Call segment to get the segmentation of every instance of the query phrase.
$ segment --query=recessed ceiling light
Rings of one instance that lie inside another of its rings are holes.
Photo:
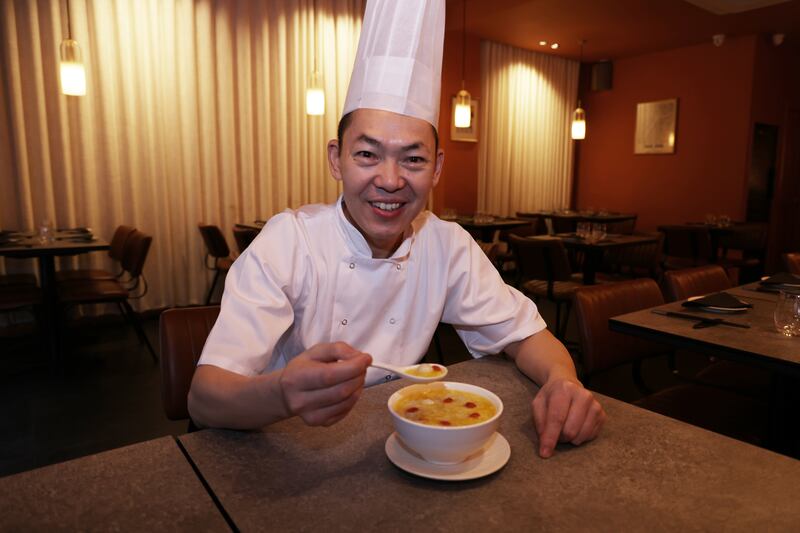
[[[542,40],[538,42],[540,46],[545,46],[547,45],[547,41],[543,40]]]
[[[558,49],[559,45],[558,43],[552,43],[550,47],[552,48],[550,49]]]

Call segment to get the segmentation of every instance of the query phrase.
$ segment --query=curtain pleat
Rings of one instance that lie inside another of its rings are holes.
[[[358,42],[364,0],[94,0],[70,0],[72,34],[81,46],[87,79],[87,96],[70,97],[59,94],[58,59],[60,41],[67,36],[66,6],[61,0],[1,1],[0,16],[4,120],[0,134],[7,134],[12,161],[3,161],[0,189],[4,195],[0,221],[2,228],[34,230],[45,218],[58,227],[87,226],[108,240],[118,224],[131,224],[154,237],[145,268],[151,291],[140,303],[141,309],[202,302],[211,274],[202,267],[205,248],[196,225],[201,222],[219,225],[233,250],[232,225],[267,218],[286,208],[317,202],[333,202],[341,186],[328,175],[325,143],[335,135]],[[326,90],[326,115],[313,118],[305,114],[305,87],[316,60]],[[104,253],[62,258],[61,267],[110,267]],[[20,260],[5,260],[4,268],[20,271]]]
[[[529,211],[567,207],[570,202],[573,146],[570,137],[570,123],[577,96],[578,62],[572,61],[496,43],[485,41],[481,43],[482,89],[481,124],[485,124],[479,149],[478,178],[478,211],[510,216],[519,211]]]

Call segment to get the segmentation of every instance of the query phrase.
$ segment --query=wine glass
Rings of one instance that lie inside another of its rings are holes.
[[[800,292],[780,291],[774,315],[774,322],[777,330],[785,336],[800,336]]]

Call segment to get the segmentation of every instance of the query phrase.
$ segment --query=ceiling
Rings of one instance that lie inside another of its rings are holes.
[[[721,15],[703,9],[694,4],[704,4],[713,9],[725,2],[700,0],[599,0],[447,0],[447,29],[462,29],[462,5],[466,2],[466,26],[468,34],[518,47],[574,59],[580,58],[580,40],[584,39],[583,61],[611,60],[703,43],[710,43],[714,34],[726,34],[728,39],[751,34],[785,33],[784,46],[796,46],[800,38],[800,0],[792,0],[745,11]],[[737,9],[771,3],[763,0],[737,0]],[[538,44],[541,40],[560,43],[557,51]]]

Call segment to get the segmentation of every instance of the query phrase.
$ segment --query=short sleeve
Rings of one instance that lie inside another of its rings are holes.
[[[281,355],[276,352],[276,344],[294,323],[293,305],[303,298],[303,278],[306,273],[302,240],[294,215],[290,213],[282,213],[272,218],[247,249],[237,258],[227,275],[219,316],[207,340],[197,365],[211,364],[242,375],[252,376],[282,366]]]
[[[448,261],[448,286],[442,321],[452,324],[472,355],[479,356],[501,352],[510,344],[524,339],[546,328],[546,324],[532,301],[514,288],[506,284],[495,267],[471,236],[458,226],[453,231]]]

